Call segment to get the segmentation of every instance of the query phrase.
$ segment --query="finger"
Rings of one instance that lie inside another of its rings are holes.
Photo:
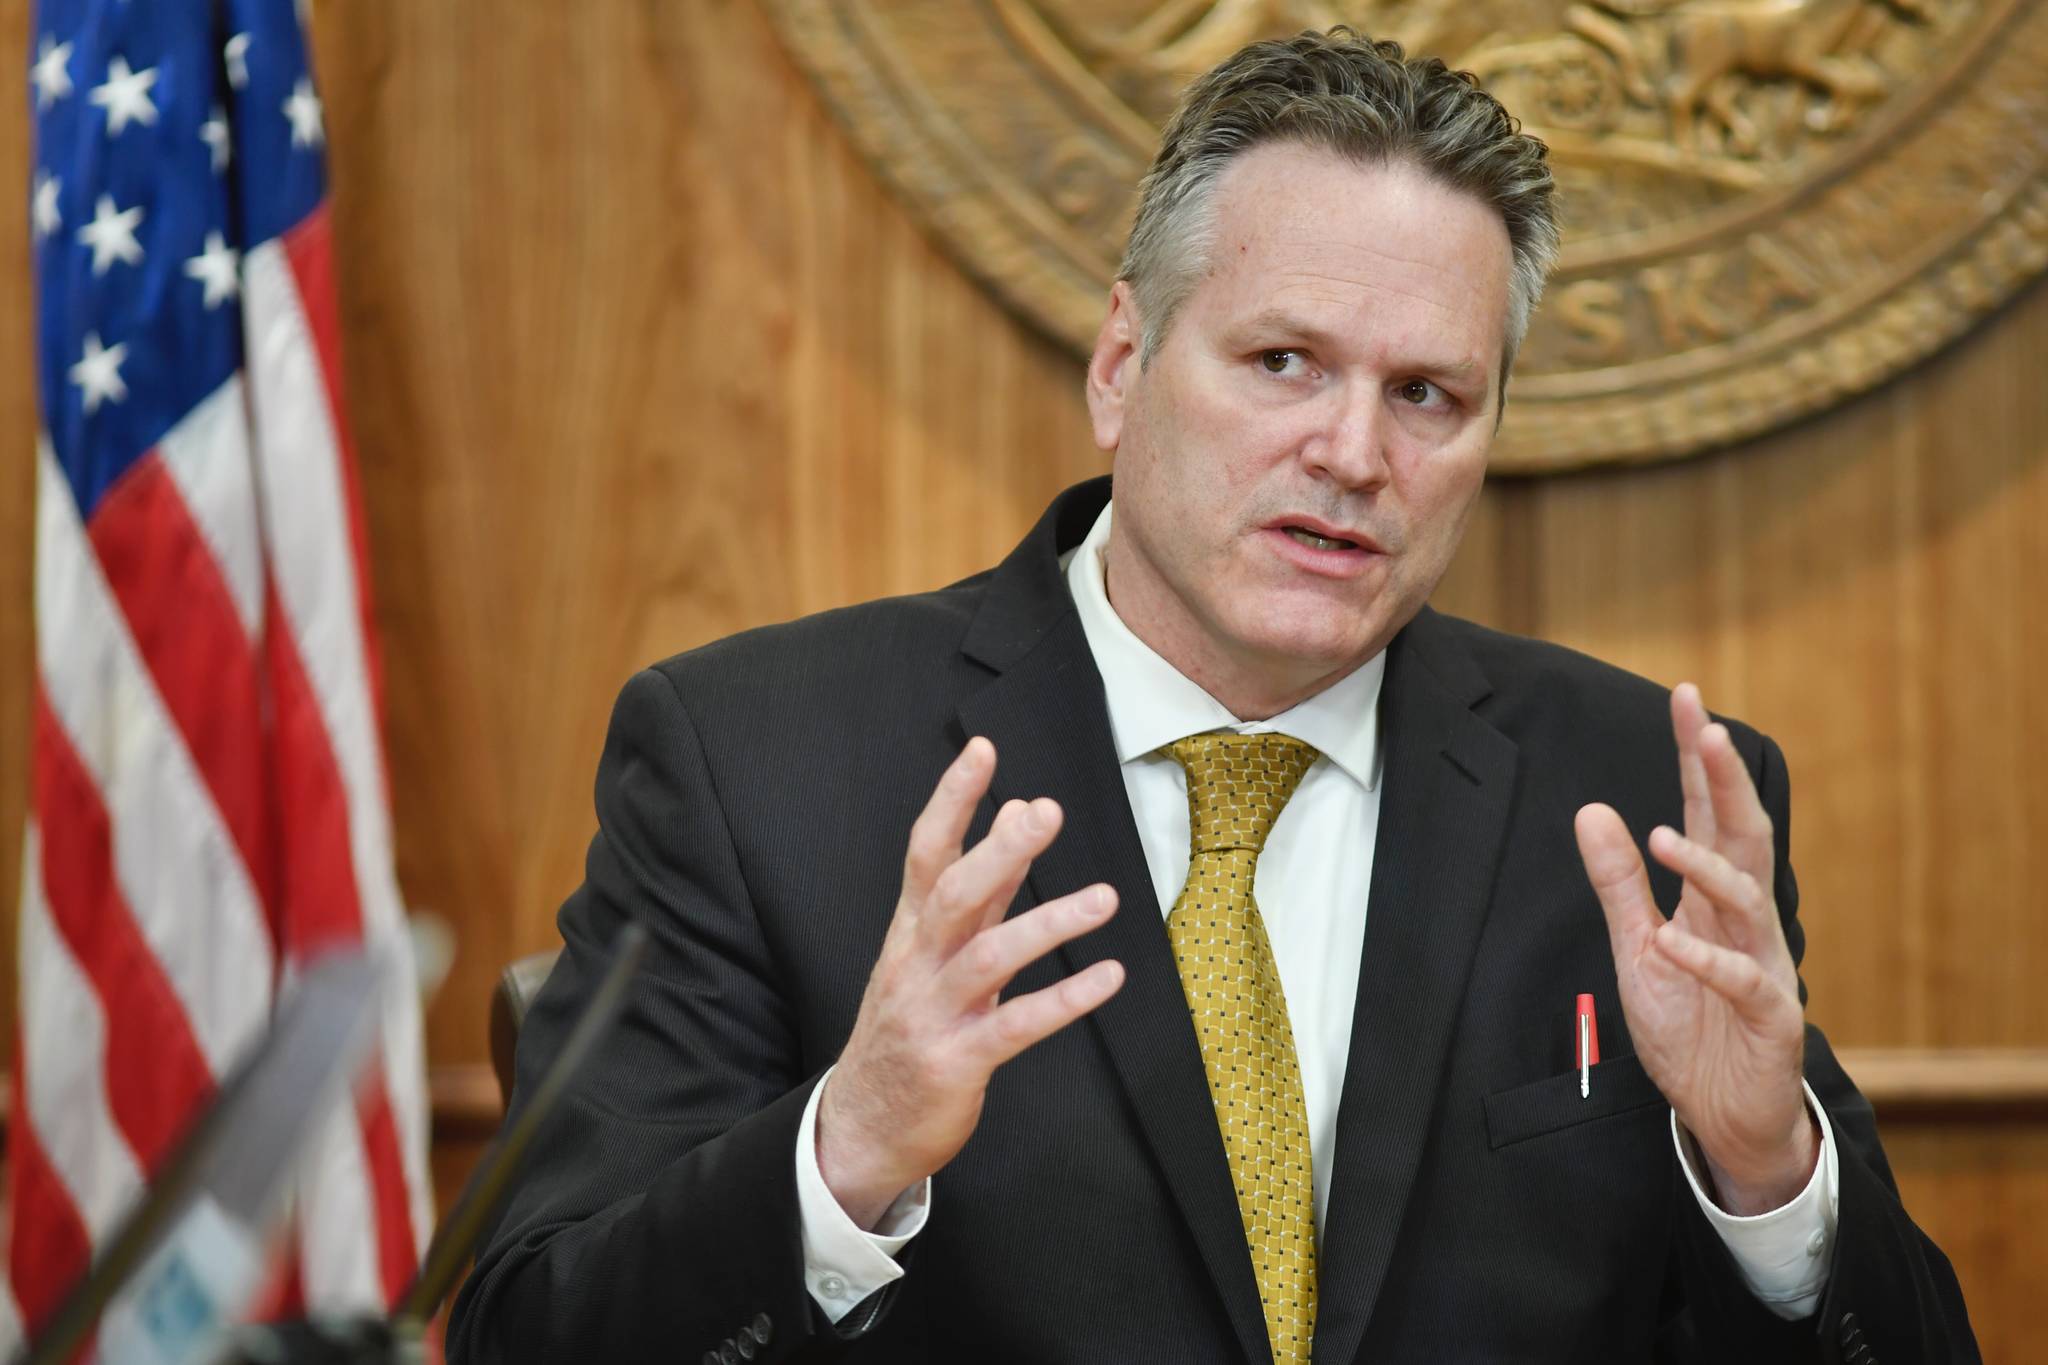
[[[945,869],[957,860],[975,808],[987,790],[995,769],[995,749],[988,739],[978,736],[970,738],[939,780],[931,797],[911,828],[905,862],[904,891],[907,900],[922,902]]]
[[[1650,832],[1649,845],[1653,858],[1682,877],[1711,902],[1717,927],[1734,945],[1754,950],[1768,943],[1779,928],[1771,895],[1762,883],[1715,850],[1702,845],[1663,825]]]
[[[1034,860],[1048,848],[1064,827],[1064,811],[1057,801],[1050,798],[1038,798],[1029,803],[1018,803],[1028,807],[1019,814],[1033,832],[1024,847],[1024,854],[1006,876],[1000,879],[989,894],[983,897],[980,914],[968,925],[970,932],[978,932],[1002,923]],[[1050,824],[1041,826],[1033,822],[1049,817]]]
[[[1755,958],[1738,950],[1710,943],[1676,925],[1667,925],[1657,933],[1654,942],[1656,952],[1728,1002],[1744,1019],[1757,1023],[1768,1022],[1783,1009],[1785,995]]]
[[[993,1069],[1101,1005],[1119,990],[1125,977],[1121,963],[1106,959],[1055,984],[1004,1003],[981,1022],[974,1042],[984,1065]]]
[[[1604,911],[1618,969],[1633,963],[1647,950],[1650,940],[1664,922],[1651,893],[1644,865],[1623,820],[1611,807],[1596,803],[1581,808],[1575,820],[1575,833],[1587,875]]]
[[[1727,727],[1716,722],[1701,733],[1701,748],[1713,802],[1718,836],[1715,845],[1739,867],[1765,885],[1771,883],[1774,858],[1772,820],[1763,807],[1747,767],[1736,749]]]
[[[964,1008],[998,993],[1022,969],[1061,944],[1103,925],[1115,910],[1118,899],[1115,890],[1106,884],[1097,884],[1043,904],[1026,913],[979,932],[942,968],[940,986],[945,996]]]
[[[929,921],[944,951],[951,951],[979,930],[1002,919],[1034,859],[1048,847],[1059,830],[1064,816],[1057,802],[1045,797],[1028,802],[1006,802],[986,836],[940,875],[927,902]]]
[[[1684,829],[1688,836],[1704,844],[1713,845],[1717,829],[1707,773],[1699,747],[1700,733],[1710,723],[1699,689],[1689,681],[1674,687],[1671,699],[1671,718],[1678,749],[1680,777],[1684,801]]]

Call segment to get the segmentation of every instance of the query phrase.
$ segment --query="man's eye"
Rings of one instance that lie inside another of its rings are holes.
[[[1398,390],[1399,395],[1406,401],[1419,406],[1429,401],[1435,387],[1426,381],[1412,379],[1403,383]]]
[[[1261,352],[1260,363],[1268,372],[1276,375],[1288,373],[1294,361],[1300,359],[1300,353],[1290,349],[1273,349]]]

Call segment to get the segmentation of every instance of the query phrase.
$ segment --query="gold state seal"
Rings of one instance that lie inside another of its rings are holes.
[[[1091,345],[1158,129],[1182,83],[1250,40],[1345,23],[1472,71],[1551,147],[1565,217],[1564,255],[1519,361],[1495,468],[1518,473],[1681,455],[1765,430],[1874,385],[1944,344],[2048,264],[2048,0],[1015,0],[766,0],[786,40],[865,152],[966,266],[1025,316],[1080,351]]]

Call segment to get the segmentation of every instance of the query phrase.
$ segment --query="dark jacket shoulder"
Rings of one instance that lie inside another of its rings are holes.
[[[659,660],[650,667],[670,680],[690,711],[716,714],[733,705],[755,714],[802,714],[823,706],[836,710],[857,699],[895,690],[907,676],[930,676],[951,666],[984,598],[990,573],[986,571],[940,589],[854,604],[743,631]]]
[[[1655,681],[1580,651],[1556,643],[1509,633],[1427,609],[1409,629],[1427,638],[1425,654],[1460,652],[1484,677],[1487,687],[1477,705],[1480,715],[1511,739],[1539,741],[1569,737],[1591,749],[1641,744],[1647,739],[1672,746],[1670,709],[1672,685]],[[1752,760],[1768,741],[1751,726],[1716,712],[1714,718],[1728,725],[1740,750]]]

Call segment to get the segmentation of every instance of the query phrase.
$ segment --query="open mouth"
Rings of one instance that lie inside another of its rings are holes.
[[[1363,548],[1351,540],[1325,536],[1298,526],[1289,525],[1282,528],[1286,534],[1302,545],[1323,550],[1355,550]]]

